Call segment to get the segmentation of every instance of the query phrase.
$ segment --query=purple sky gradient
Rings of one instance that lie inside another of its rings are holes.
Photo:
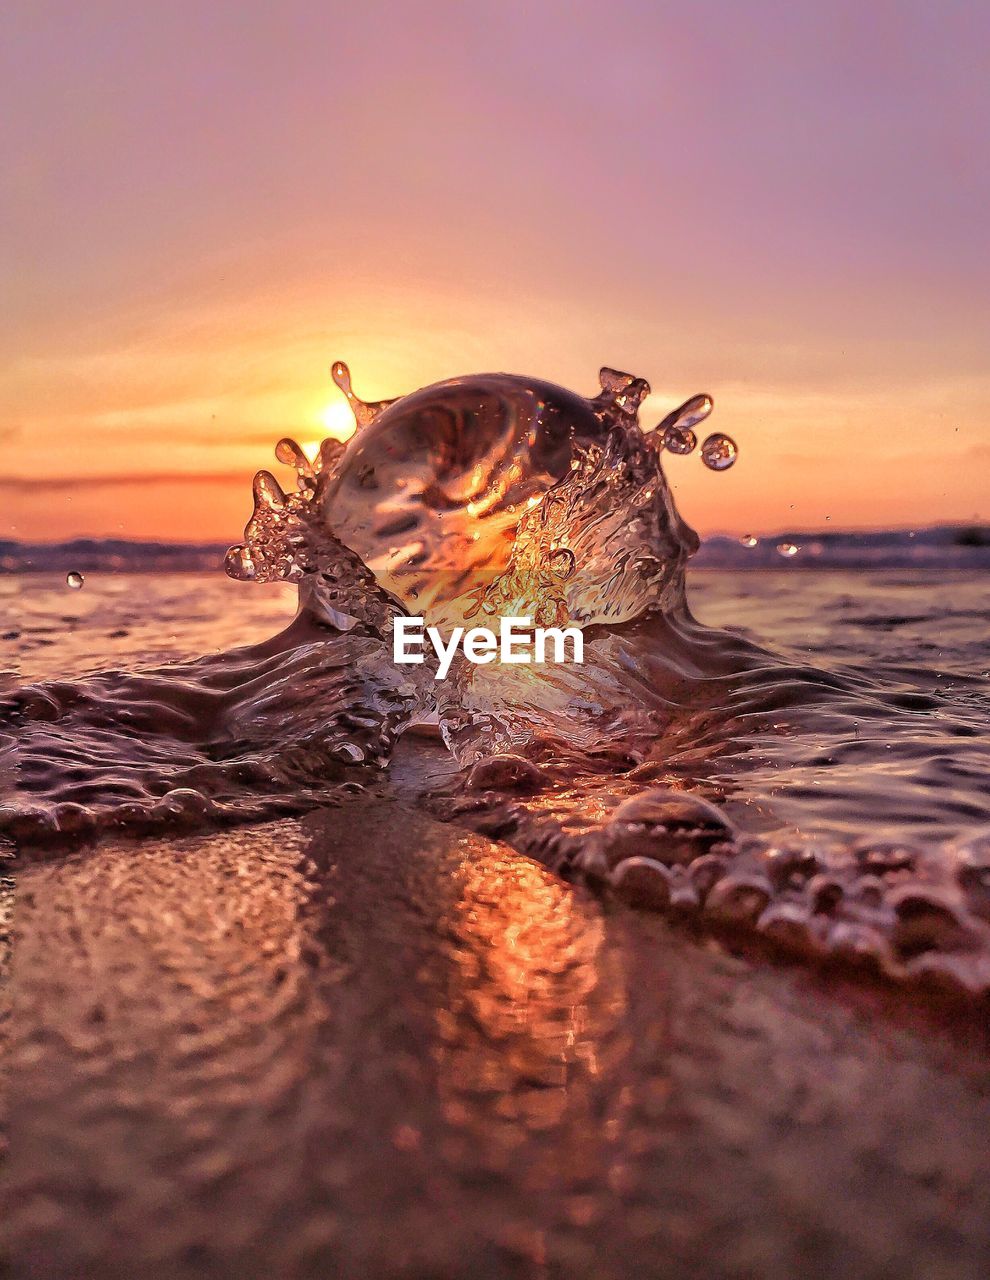
[[[285,430],[312,440],[333,393],[326,370],[338,355],[353,364],[357,389],[374,397],[483,367],[535,373],[592,393],[602,362],[649,378],[654,416],[699,389],[715,395],[715,424],[738,437],[742,459],[731,475],[712,477],[691,458],[669,464],[686,517],[703,529],[834,523],[876,524],[984,517],[990,447],[990,7],[981,3],[679,3],[637,4],[15,4],[6,8],[0,55],[0,279],[0,446],[7,531],[24,537],[81,533],[235,536],[250,504],[242,483]],[[86,488],[20,491],[9,481],[39,473],[53,477],[134,475],[132,499]],[[182,495],[182,471],[231,476]]]

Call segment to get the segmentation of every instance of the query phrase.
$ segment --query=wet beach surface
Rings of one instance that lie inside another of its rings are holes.
[[[394,800],[360,798],[343,808],[229,833],[107,845],[20,873],[10,1017],[10,1145],[5,1236],[19,1274],[33,1276],[796,1276],[981,1277],[990,1248],[990,1190],[983,1171],[990,1132],[990,1079],[985,1040],[975,1024],[951,1031],[898,1016],[881,991],[830,986],[825,978],[732,955],[647,915],[593,899],[506,847],[434,822]]]
[[[990,1140],[990,1074],[983,1007],[948,1022],[920,997],[744,953],[569,885],[510,847],[431,820],[413,806],[426,774],[450,767],[428,743],[407,737],[373,795],[294,819],[218,833],[103,842],[17,869],[7,1027],[10,1135],[3,1237],[17,1273],[29,1276],[763,1276],[983,1277],[990,1254],[990,1191],[983,1171]],[[983,821],[952,808],[953,785],[973,789],[985,750],[987,587],[981,578],[897,574],[693,574],[689,599],[703,622],[737,628],[794,660],[871,676],[935,699],[903,757],[877,773],[896,800],[901,774],[912,787],[911,756],[935,759],[921,785],[942,801],[940,824]],[[25,681],[169,661],[263,639],[292,617],[294,589],[248,589],[215,575],[91,576],[79,592],[54,579],[0,579],[0,590],[20,611],[15,646]],[[792,733],[769,737],[765,759],[703,766],[709,795],[758,828],[789,811],[813,815],[822,762]],[[974,731],[952,757],[931,744],[970,724]],[[865,774],[859,816],[879,807]],[[890,813],[912,827],[908,803]],[[739,777],[755,804],[739,803]]]

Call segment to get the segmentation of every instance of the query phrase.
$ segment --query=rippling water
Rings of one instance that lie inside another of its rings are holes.
[[[647,383],[604,369],[600,396],[587,400],[541,382],[498,375],[460,379],[378,406],[358,402],[341,365],[335,374],[353,402],[361,428],[346,448],[328,440],[314,465],[288,440],[277,456],[298,471],[295,494],[260,472],[245,542],[227,557],[232,577],[9,578],[3,590],[18,597],[20,674],[0,704],[17,770],[0,821],[10,839],[36,852],[123,828],[137,833],[267,817],[332,802],[382,776],[399,736],[415,724],[438,723],[452,763],[420,799],[437,815],[506,840],[562,875],[635,904],[762,937],[792,953],[836,958],[908,983],[925,982],[969,994],[990,990],[990,817],[985,575],[916,572],[695,574],[685,591],[685,569],[698,541],[674,507],[661,464],[664,451],[690,455],[712,401],[696,395],[647,433],[636,417]],[[391,621],[402,612],[419,612],[443,628],[512,614],[584,628],[585,665],[540,668],[456,665],[448,682],[434,682],[430,666],[397,668],[391,661]],[[735,442],[713,432],[698,451],[713,472],[735,462]]]
[[[738,755],[696,750],[687,741],[670,771],[672,781],[717,802],[742,830],[823,837],[839,832],[857,838],[898,839],[925,849],[979,832],[990,824],[990,759],[985,634],[990,611],[990,590],[982,575],[937,576],[930,573],[738,573],[706,571],[689,575],[689,594],[698,618],[713,627],[728,626],[796,664],[869,682],[881,680],[890,693],[930,699],[928,710],[890,709],[858,726],[837,720],[834,733],[804,732],[781,716],[740,737]],[[109,668],[175,667],[202,654],[260,642],[292,620],[296,591],[285,584],[249,591],[218,574],[90,574],[84,592],[67,593],[63,576],[38,575],[0,580],[0,590],[12,614],[15,592],[21,620],[15,645],[24,681],[71,680]]]

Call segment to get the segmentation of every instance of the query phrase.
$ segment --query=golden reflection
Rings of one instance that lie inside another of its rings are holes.
[[[600,905],[525,857],[506,851],[464,861],[457,874],[458,891],[441,925],[448,942],[448,988],[445,1007],[438,1009],[440,1084],[445,1115],[477,1148],[486,1164],[500,1165],[530,1133],[564,1125],[580,1146],[599,1122],[596,1096],[609,1092],[610,1063],[626,1054],[626,1034],[623,1029],[626,996],[621,969],[606,942],[606,928]]]

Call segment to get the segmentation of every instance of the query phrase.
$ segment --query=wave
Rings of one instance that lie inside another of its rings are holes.
[[[143,831],[258,819],[342,800],[382,774],[402,733],[434,721],[452,757],[453,775],[422,798],[436,814],[508,840],[562,875],[637,904],[744,931],[802,955],[829,956],[903,982],[920,982],[971,995],[990,992],[990,844],[979,754],[971,754],[979,710],[946,713],[935,696],[850,671],[829,671],[772,654],[738,634],[701,627],[689,610],[684,575],[700,541],[675,508],[662,466],[663,452],[692,453],[712,399],[694,395],[648,433],[638,423],[647,382],[606,368],[598,396],[588,399],[539,380],[498,374],[456,379],[389,402],[363,403],[339,363],[334,376],[354,407],[358,430],[347,446],[328,439],[314,462],[291,440],[280,441],[276,456],[296,470],[297,490],[287,494],[269,472],[258,473],[245,541],[225,555],[227,573],[242,581],[296,583],[300,605],[293,625],[265,643],[145,672],[117,671],[8,689],[0,695],[1,750],[16,759],[17,778],[0,808],[0,831],[33,857],[111,831]],[[920,847],[884,835],[883,808],[901,802],[904,778],[890,779],[886,793],[864,798],[850,762],[844,784],[822,806],[851,815],[830,831],[753,829],[729,811],[777,803],[764,777],[807,777],[808,755],[853,762],[858,749],[872,761],[893,741],[925,742],[922,728],[937,711],[943,767],[955,777],[952,797]],[[456,662],[448,681],[436,681],[431,663],[398,669],[390,654],[393,619],[412,612],[442,629],[510,616],[584,629],[584,665],[510,667]],[[762,549],[759,540],[711,542],[697,562],[789,565],[805,555],[819,563],[877,563],[876,555],[984,557],[988,549],[975,532],[962,539],[943,530],[929,535],[844,535]],[[733,465],[737,445],[717,431],[701,442],[700,457],[714,473]],[[161,566],[165,544],[144,544],[136,559]]]

